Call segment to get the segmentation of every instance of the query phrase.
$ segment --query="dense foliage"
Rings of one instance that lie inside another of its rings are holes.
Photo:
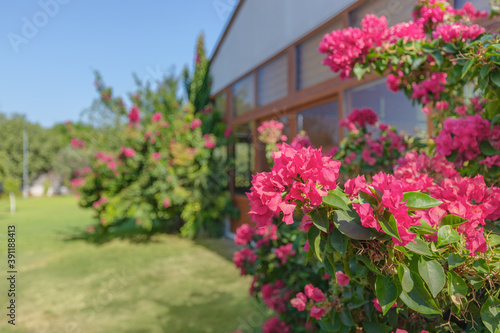
[[[388,88],[397,91],[402,90],[432,116],[436,137],[426,153],[414,151],[403,153],[391,171],[381,160],[361,159],[385,170],[368,179],[363,175],[349,178],[341,189],[338,185],[339,177],[346,168],[345,153],[342,163],[311,147],[292,147],[286,144],[278,144],[271,171],[257,174],[252,181],[250,214],[256,229],[244,225],[237,232],[236,242],[245,246],[233,259],[243,273],[253,275],[258,296],[277,314],[263,326],[263,332],[360,332],[442,332],[457,331],[500,332],[500,208],[500,188],[495,186],[498,180],[497,160],[500,153],[498,145],[498,93],[497,36],[486,33],[482,27],[473,24],[472,20],[485,15],[468,4],[458,11],[442,0],[420,0],[415,8],[413,21],[389,27],[385,18],[367,14],[360,28],[348,28],[325,35],[319,50],[326,54],[325,64],[344,78],[355,76],[359,78],[372,71],[381,75],[388,74]],[[351,137],[359,130],[354,119],[347,119],[345,125],[352,128]],[[375,123],[367,110],[363,123]],[[265,237],[266,230],[276,230],[276,235]]]

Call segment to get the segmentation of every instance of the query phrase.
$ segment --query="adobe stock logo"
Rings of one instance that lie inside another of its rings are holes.
[[[55,17],[58,13],[61,5],[65,5],[71,1],[69,0],[41,0],[37,3],[41,9],[32,15],[31,19],[25,16],[21,17],[22,25],[20,33],[8,32],[7,37],[15,53],[18,54],[20,50],[20,46],[24,44],[28,44],[30,40],[36,37],[40,29],[47,25],[51,18]]]

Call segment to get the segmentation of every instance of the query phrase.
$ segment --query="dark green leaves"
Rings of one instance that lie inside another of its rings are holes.
[[[490,296],[484,304],[481,309],[481,317],[484,324],[488,330],[492,333],[500,333],[500,301],[496,298]]]
[[[348,247],[349,241],[348,237],[346,236],[336,229],[334,229],[330,235],[329,238],[330,243],[335,250],[339,252],[342,256],[345,256]]]
[[[315,226],[320,230],[324,232],[328,232],[329,230],[329,224],[328,213],[326,209],[327,208],[317,208],[319,209],[312,210],[309,214]]]
[[[489,141],[485,140],[481,142],[479,146],[482,153],[487,156],[492,156],[500,154],[500,151],[495,149],[490,143]]]
[[[487,263],[484,259],[480,258],[480,259],[475,260],[472,265],[473,268],[478,272],[484,274],[489,274],[490,272],[490,270]]]
[[[418,275],[413,273],[409,270],[409,277],[413,283],[413,287],[410,291],[406,291],[409,289],[404,287],[404,282],[402,283],[403,289],[399,297],[407,306],[414,310],[423,314],[441,314],[441,310],[432,297],[427,289],[426,289],[422,279]],[[408,274],[405,273],[405,278]]]
[[[349,211],[335,210],[334,221],[335,227],[344,234],[350,238],[360,240],[376,239],[380,234],[376,232],[362,226],[359,217],[355,212],[350,210]]]
[[[498,87],[500,87],[500,72],[498,69],[490,74],[490,78],[493,83]]]
[[[465,281],[453,271],[448,271],[447,276],[448,274],[448,282],[449,294],[452,295],[458,294],[463,296],[467,296],[468,288],[468,287]]]
[[[444,287],[446,282],[446,279],[443,267],[435,260],[428,260],[421,258],[418,263],[418,271],[420,275],[427,285],[433,297],[436,297],[439,293]]]
[[[426,194],[418,192],[406,192],[403,196],[403,201],[406,201],[406,206],[410,208],[410,210],[422,210],[427,209],[438,206],[443,203],[442,202],[433,198]]]
[[[468,60],[467,60],[462,69],[462,73],[461,78],[463,79],[467,74],[474,64],[476,59],[477,58],[472,58]]]
[[[459,266],[462,264],[466,261],[461,255],[454,253],[453,253],[449,255],[448,260],[448,265],[449,269]]]
[[[389,219],[389,220],[382,218],[379,219],[380,225],[384,232],[389,235],[396,238],[400,241],[401,241],[397,227],[397,224],[393,215],[391,215]]]
[[[390,276],[385,277],[378,275],[375,284],[375,293],[378,299],[384,316],[396,301],[398,296],[398,289],[396,285]]]

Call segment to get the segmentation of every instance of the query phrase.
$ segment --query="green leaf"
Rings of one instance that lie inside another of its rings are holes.
[[[359,240],[378,239],[381,235],[380,233],[371,230],[362,226],[360,220],[359,215],[355,212],[351,210],[347,211],[337,210],[334,215],[334,223],[336,228],[341,232],[350,238]]]
[[[369,73],[369,68],[364,68],[360,63],[356,63],[353,69],[353,72],[356,76],[358,80],[361,80],[368,71]]]
[[[440,51],[436,51],[431,54],[432,56],[435,60],[438,67],[441,67],[443,63],[443,57]]]
[[[414,70],[418,68],[423,63],[427,60],[427,57],[422,56],[415,58],[415,59],[412,65],[412,69],[414,69]]]
[[[345,310],[340,313],[341,320],[344,325],[351,327],[356,325],[354,322],[350,311],[346,310]]]
[[[374,322],[368,321],[368,318],[366,318],[363,323],[363,328],[365,332],[376,333],[388,333],[392,331],[393,329],[389,326],[382,324]]]
[[[480,77],[483,79],[488,75],[491,70],[491,66],[489,65],[483,65],[481,68],[480,73]]]
[[[310,247],[310,249],[312,249],[314,254],[316,254],[316,255],[320,261],[322,261],[321,240],[321,234],[318,228],[314,227],[311,227],[308,232],[307,236]]]
[[[500,154],[500,151],[495,149],[488,140],[483,140],[479,145],[480,148],[482,153],[487,156],[491,156],[498,155]]]
[[[395,219],[393,215],[391,215],[388,221],[384,218],[379,218],[379,223],[383,231],[387,234],[398,239],[400,242],[401,240],[397,227],[397,224]]]
[[[456,230],[452,229],[452,227],[448,225],[446,225],[439,228],[438,233],[438,239],[436,243],[436,247],[441,247],[459,241],[461,237],[460,236]]]
[[[465,275],[465,276],[468,281],[473,287],[477,292],[483,286],[485,281],[481,278],[477,276],[473,276]]]
[[[494,297],[490,296],[481,308],[481,318],[484,324],[488,330],[492,333],[500,333],[500,300]]]
[[[377,276],[375,284],[375,294],[379,301],[381,307],[383,311],[383,315],[385,315],[396,301],[398,296],[398,289],[396,285],[392,280],[391,276]]]
[[[467,260],[460,255],[456,253],[451,253],[448,257],[448,265],[449,269],[459,266],[465,262]]]
[[[375,206],[379,204],[378,203],[377,199],[373,196],[365,192],[361,191],[359,191],[358,198],[360,204],[368,203]]]
[[[404,264],[400,264],[398,267],[398,277],[400,281],[403,291],[408,292],[409,292],[413,289],[414,283],[412,279],[410,270]]]
[[[453,271],[449,271],[447,272],[448,278],[448,284],[449,294],[452,295],[458,294],[466,297],[468,292],[468,287],[465,281]]]
[[[328,213],[326,209],[327,208],[317,208],[319,209],[312,210],[309,214],[312,220],[314,225],[320,230],[324,232],[328,232],[329,230],[329,224]]]
[[[323,203],[324,203],[330,206],[338,209],[349,210],[349,208],[343,199],[338,195],[332,191],[327,196],[323,197]]]
[[[426,288],[424,284],[422,279],[416,274],[410,273],[411,278],[413,281],[414,285],[412,289],[408,292],[402,291],[399,297],[408,307],[420,313],[425,314],[441,314],[441,310]]]
[[[500,87],[500,72],[498,69],[490,74],[490,78],[493,83],[498,87]]]
[[[421,258],[418,263],[418,271],[420,275],[424,281],[427,285],[434,299],[445,286],[446,278],[443,267],[435,260],[428,260]]]
[[[336,229],[335,228],[329,236],[329,241],[333,248],[341,254],[341,256],[345,256],[348,247],[349,241],[348,237],[346,236]]]
[[[435,199],[426,194],[419,192],[406,192],[403,196],[403,201],[406,201],[406,206],[410,208],[410,210],[422,210],[427,209],[438,206],[443,202]]]
[[[490,274],[490,270],[487,263],[484,259],[480,258],[480,259],[475,260],[472,266],[477,272],[484,274]]]
[[[465,63],[463,68],[462,69],[462,73],[461,78],[463,79],[469,71],[474,64],[476,58],[474,57],[470,59]]]
[[[423,255],[427,256],[431,256],[433,255],[428,246],[427,243],[420,239],[416,238],[416,243],[411,242],[404,246],[407,249],[413,252]]]
[[[429,225],[425,220],[421,219],[420,218],[420,223],[422,224],[411,226],[409,231],[418,232],[421,234],[435,234],[436,232],[436,230]]]
[[[372,261],[365,256],[360,255],[356,255],[356,260],[361,261],[369,270],[378,275],[382,275],[382,274],[378,268],[377,269],[375,265],[373,265]]]
[[[452,214],[449,214],[442,218],[440,225],[449,225],[453,227],[460,225],[468,220],[469,219],[462,218],[456,215]]]

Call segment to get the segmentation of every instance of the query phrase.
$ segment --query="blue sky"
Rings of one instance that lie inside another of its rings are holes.
[[[47,127],[66,120],[78,120],[80,112],[91,104],[97,94],[93,85],[93,70],[99,70],[106,84],[111,85],[116,94],[123,96],[134,88],[132,73],[136,73],[140,78],[155,78],[171,71],[173,65],[178,75],[186,63],[192,66],[196,39],[202,30],[205,34],[205,43],[210,55],[237,1],[232,0],[32,0],[0,1],[0,111],[8,113],[17,112],[26,114],[30,120]]]

